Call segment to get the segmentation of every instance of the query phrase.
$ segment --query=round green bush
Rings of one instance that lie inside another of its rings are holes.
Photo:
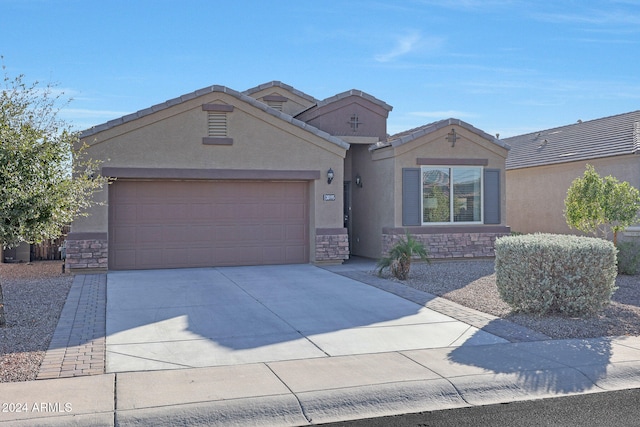
[[[530,234],[517,236],[507,236],[496,240],[495,249],[495,260],[496,282],[500,296],[514,311],[538,314],[557,314],[569,316],[584,316],[596,313],[608,304],[615,289],[615,279],[617,275],[616,258],[617,250],[611,242],[601,239],[568,235],[542,234]]]

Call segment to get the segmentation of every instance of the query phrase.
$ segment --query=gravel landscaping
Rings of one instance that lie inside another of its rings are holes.
[[[512,313],[510,309],[499,297],[495,283],[494,266],[492,259],[487,261],[435,262],[431,264],[413,263],[408,281],[400,282],[417,289],[446,298],[465,306],[506,319],[558,339],[609,336],[640,335],[640,276],[618,276],[617,281],[618,290],[614,294],[612,303],[598,315],[584,319],[561,317],[539,317]],[[0,280],[3,286],[7,326],[0,329],[0,382],[9,382],[34,380],[49,344],[73,280],[71,275],[61,273],[61,261],[44,261],[25,264],[0,264]],[[383,277],[396,281],[385,273]]]
[[[400,282],[415,288],[451,300],[460,304],[510,321],[522,325],[556,339],[573,338],[585,338],[609,336],[640,335],[640,275],[631,276],[619,275],[616,280],[617,289],[612,298],[612,303],[596,316],[585,318],[572,318],[556,316],[547,316],[543,317],[513,313],[507,304],[500,299],[495,282],[494,265],[493,260],[479,261],[419,263],[413,263],[408,280]],[[386,274],[382,277],[397,281]]]
[[[62,261],[41,261],[27,264],[0,264],[0,280],[3,290],[7,325],[0,329],[0,382],[28,381],[36,379],[37,373],[53,334],[73,280],[71,275],[61,273]]]

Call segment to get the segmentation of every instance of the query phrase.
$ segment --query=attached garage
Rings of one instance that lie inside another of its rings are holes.
[[[288,86],[276,82],[248,95],[217,84],[195,91],[83,131],[80,140],[87,145],[86,155],[100,165],[100,175],[111,178],[111,184],[93,195],[94,204],[73,221],[67,240],[66,267],[72,272],[142,269],[309,263],[340,263],[349,256],[348,232],[344,225],[343,199],[344,163],[349,144],[341,139],[295,118],[298,113],[315,105],[317,100]]]
[[[125,180],[114,181],[109,187],[109,269],[141,269],[303,263],[309,263],[309,181],[163,180]]]

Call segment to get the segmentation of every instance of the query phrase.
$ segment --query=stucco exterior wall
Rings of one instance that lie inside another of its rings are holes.
[[[391,147],[380,150],[374,154],[374,160],[390,156],[394,156],[395,170],[400,171],[404,168],[419,167],[417,159],[485,159],[489,160],[486,168],[501,170],[500,176],[502,193],[501,198],[501,225],[507,225],[506,196],[505,190],[506,186],[505,161],[509,151],[461,127],[453,125],[439,130],[423,137],[397,147]],[[402,227],[402,200],[399,196],[395,201],[395,215],[392,223],[387,226]],[[394,193],[402,195],[402,173],[397,173],[394,178]],[[454,127],[459,138],[453,146],[445,137]]]
[[[493,245],[485,242],[493,242],[498,235],[504,234],[506,225],[505,162],[508,150],[464,128],[454,125],[436,131],[401,145],[377,149],[373,151],[352,145],[352,175],[360,174],[363,184],[362,188],[352,187],[354,209],[352,251],[356,255],[372,258],[379,258],[403,231],[402,216],[402,169],[419,167],[418,159],[450,159],[454,162],[463,159],[487,159],[487,168],[500,169],[501,191],[501,224],[488,227],[486,233],[480,230],[484,225],[470,227],[474,230],[466,233],[464,225],[454,227],[453,232],[451,226],[427,226],[411,228],[421,240],[424,236],[426,245],[439,250],[447,246],[437,234],[436,229],[441,228],[451,246],[473,241],[468,253],[475,257],[482,256],[492,256]],[[467,257],[457,248],[440,253],[442,258]],[[455,128],[459,138],[453,147],[446,139],[446,134]]]
[[[342,209],[345,148],[257,108],[230,95],[214,92],[176,105],[111,128],[85,138],[89,146],[88,153],[91,158],[102,161],[102,168],[143,168],[185,170],[318,171],[320,178],[309,182],[311,260],[315,253],[315,229],[339,229],[343,227]],[[207,112],[202,109],[202,104],[224,104],[233,105],[233,111],[227,113],[228,138],[233,140],[232,145],[217,145],[203,144],[203,137],[207,137]],[[108,233],[108,187],[94,197],[100,203],[91,209],[88,217],[75,220],[71,233]],[[327,184],[327,171],[330,167],[336,175],[332,184]],[[335,201],[324,201],[323,194],[335,194]]]
[[[512,230],[525,233],[543,232],[563,234],[581,234],[576,230],[570,228],[567,224],[564,215],[564,202],[568,190],[574,179],[582,177],[588,163],[595,167],[596,172],[602,176],[612,175],[621,181],[626,181],[637,188],[640,188],[640,159],[634,155],[629,155],[583,161],[520,169],[507,170],[507,214]]]
[[[375,137],[381,139],[386,138],[386,121],[389,111],[357,96],[351,96],[339,100],[330,104],[319,107],[300,114],[299,119],[333,135],[337,135]],[[353,115],[357,116],[359,125],[354,127],[350,122]]]
[[[391,159],[387,159],[373,163],[368,146],[352,145],[350,150],[353,156],[352,171],[352,234],[351,251],[355,255],[371,258],[379,258],[381,251],[381,233],[383,227],[393,221],[393,214],[395,195],[390,184],[394,179],[394,164]],[[360,175],[362,182],[362,187],[356,187],[355,182],[356,175]]]

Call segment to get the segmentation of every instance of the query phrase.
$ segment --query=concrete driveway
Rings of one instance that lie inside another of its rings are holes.
[[[107,281],[106,372],[120,372],[228,365],[445,347],[505,343],[505,340],[385,291],[312,265],[286,265],[280,266],[231,267],[215,268],[109,272]]]

